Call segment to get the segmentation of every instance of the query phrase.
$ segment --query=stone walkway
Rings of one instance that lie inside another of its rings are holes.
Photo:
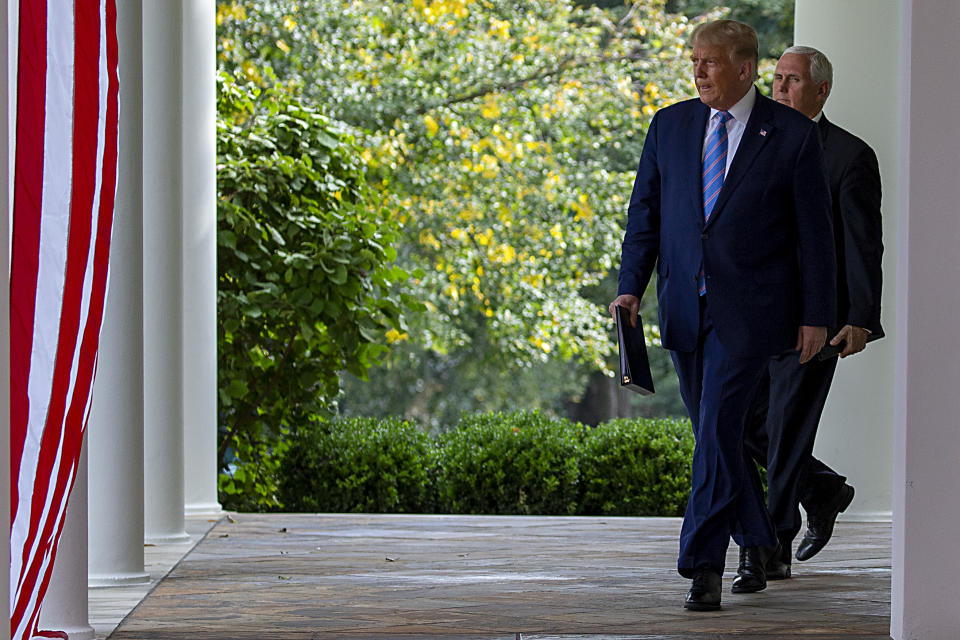
[[[728,638],[889,640],[890,524],[840,522],[832,544],[811,561],[794,564],[794,579],[771,584],[762,594],[733,595],[728,591],[736,561],[736,546],[731,547],[724,583],[723,610],[713,613],[687,613],[681,605],[688,583],[674,572],[679,518],[570,518],[558,517],[244,514],[217,524],[207,536],[116,629],[111,640],[240,640],[341,638],[348,640],[447,638],[462,640],[555,640],[615,638],[619,640],[718,640]]]

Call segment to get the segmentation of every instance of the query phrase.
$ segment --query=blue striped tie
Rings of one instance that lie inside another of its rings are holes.
[[[709,137],[707,143],[707,151],[703,160],[702,185],[704,216],[705,222],[709,220],[723,184],[728,150],[727,140],[728,136],[726,124],[732,117],[728,111],[719,111],[720,120],[716,128]],[[699,276],[699,295],[704,295],[706,291],[705,277],[702,266]]]

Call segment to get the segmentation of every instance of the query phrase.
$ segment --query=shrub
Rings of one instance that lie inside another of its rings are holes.
[[[576,512],[578,489],[580,438],[582,427],[567,420],[553,419],[535,412],[499,413],[464,415],[456,429],[446,432],[439,437],[440,464],[438,482],[440,507],[452,513],[572,515]]]
[[[659,516],[683,515],[690,486],[690,463],[693,454],[694,440],[689,421],[670,418],[662,419],[614,420],[599,425],[585,434],[583,445],[583,452],[580,464],[582,495],[579,513],[589,515]]]
[[[286,511],[394,513],[427,512],[432,510],[434,489],[431,472],[435,466],[435,447],[429,436],[412,423],[393,418],[350,418],[314,424],[293,434],[290,446],[281,463],[278,482],[280,501]]]

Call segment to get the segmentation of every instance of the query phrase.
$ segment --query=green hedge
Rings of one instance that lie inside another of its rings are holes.
[[[436,449],[430,438],[413,424],[398,419],[350,418],[312,425],[293,434],[289,448],[281,461],[278,482],[278,498],[286,510],[309,512],[421,513],[434,511],[433,497],[435,492],[432,474],[436,467]]]
[[[551,419],[537,412],[507,414],[465,415],[457,428],[441,435],[438,441],[440,465],[438,484],[441,509],[451,513],[492,514],[575,514],[578,500],[579,457],[582,427],[566,420]]]
[[[683,515],[690,486],[690,467],[694,446],[694,439],[689,420],[667,419],[613,420],[591,429],[584,440],[583,453],[580,464],[582,493],[579,513],[593,515],[629,515],[634,516]]]
[[[279,500],[287,511],[319,512],[440,513],[571,515],[681,515],[690,485],[690,461],[694,447],[689,421],[673,419],[614,420],[592,428],[535,412],[464,415],[457,426],[433,439],[411,423],[396,419],[352,418],[310,425],[293,435],[279,466]]]

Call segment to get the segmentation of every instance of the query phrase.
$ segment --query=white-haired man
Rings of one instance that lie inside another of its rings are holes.
[[[808,515],[808,528],[796,551],[797,560],[807,560],[821,550],[831,537],[837,516],[852,502],[854,491],[843,477],[812,455],[815,435],[838,361],[836,357],[812,360],[802,365],[795,352],[786,352],[772,359],[754,403],[745,436],[745,447],[752,457],[768,469],[768,508],[778,534],[781,553],[767,560],[763,567],[747,567],[753,583],[766,585],[764,580],[790,578],[792,542],[802,525],[798,504],[802,504]],[[773,97],[777,101],[792,107],[818,123],[831,193],[837,261],[837,333],[830,345],[841,346],[839,356],[843,358],[863,350],[869,338],[883,337],[880,316],[882,238],[880,177],[876,154],[864,141],[827,120],[822,111],[833,85],[832,66],[825,55],[812,47],[794,46],[784,51],[775,69]]]

